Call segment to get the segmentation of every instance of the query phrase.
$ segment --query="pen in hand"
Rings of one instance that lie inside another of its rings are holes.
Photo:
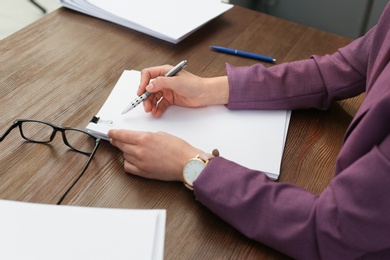
[[[124,114],[128,112],[137,106],[144,100],[152,94],[146,90],[142,95],[139,96],[130,103],[122,112],[122,114]],[[165,77],[171,77],[175,75],[187,65],[187,60],[184,60],[182,61],[170,70],[165,74]]]

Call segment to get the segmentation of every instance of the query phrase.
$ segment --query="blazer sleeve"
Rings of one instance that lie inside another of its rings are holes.
[[[288,255],[297,259],[356,259],[367,255],[385,251],[390,255],[390,209],[389,205],[390,191],[390,178],[388,178],[390,166],[390,134],[382,143],[374,147],[366,154],[349,167],[335,177],[330,184],[319,196],[291,184],[274,182],[261,172],[246,168],[221,157],[213,159],[194,183],[194,191],[197,200],[249,238],[256,240]]]
[[[375,34],[376,26],[364,36],[354,41],[331,55],[319,56],[314,55],[309,59],[284,63],[267,68],[260,64],[247,67],[235,67],[227,64],[226,67],[229,83],[229,100],[227,106],[230,109],[301,109],[314,108],[324,110],[328,108],[333,101],[347,98],[355,96],[365,91],[365,87],[367,72],[367,66],[369,58],[373,34]]]

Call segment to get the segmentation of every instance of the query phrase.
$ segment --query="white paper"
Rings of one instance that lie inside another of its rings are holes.
[[[60,0],[60,3],[65,7],[96,17],[113,22],[150,35],[173,43],[177,43],[182,40],[194,31],[209,21],[230,9],[233,5],[222,3],[218,0],[163,0],[165,1],[157,0],[84,0]]]
[[[107,134],[109,129],[123,129],[158,132],[163,131],[179,137],[202,150],[209,153],[216,148],[220,151],[221,156],[252,169],[262,170],[268,174],[271,178],[275,179],[279,176],[281,159],[283,154],[285,139],[287,132],[290,115],[290,111],[229,110],[222,105],[199,108],[186,108],[174,106],[169,107],[161,118],[155,118],[151,115],[144,112],[142,104],[125,114],[121,114],[124,108],[137,97],[136,93],[140,78],[140,71],[124,71],[110,95],[97,115],[101,120],[98,124],[90,123],[86,129],[92,133],[108,140]],[[112,120],[113,124],[103,123],[107,120]]]
[[[52,205],[0,200],[0,259],[15,260],[63,260],[71,260],[127,259],[163,259],[166,210],[137,210],[100,208]]]

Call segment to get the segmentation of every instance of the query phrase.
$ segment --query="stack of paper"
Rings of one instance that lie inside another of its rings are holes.
[[[197,29],[212,19],[233,7],[232,5],[223,3],[219,0],[123,0],[60,0],[60,3],[65,7],[102,19],[139,31],[164,40],[174,43],[178,43]]]
[[[86,129],[93,134],[97,135],[104,139],[108,139],[107,134],[110,129],[124,129],[157,132],[163,131],[179,137],[202,150],[209,153],[216,148],[220,151],[221,156],[238,163],[246,167],[264,171],[273,179],[277,179],[280,172],[280,165],[290,118],[290,111],[283,111],[229,110],[223,105],[198,108],[186,108],[174,106],[169,107],[161,118],[155,118],[151,115],[144,112],[142,104],[138,106],[126,114],[122,115],[122,111],[134,100],[140,80],[140,71],[124,71],[121,77],[103,106],[96,116],[100,118],[100,121],[91,122]]]
[[[93,208],[50,205],[0,200],[0,259],[15,260],[55,260],[71,260],[128,259],[163,259],[164,251],[165,222],[166,210],[140,210]]]

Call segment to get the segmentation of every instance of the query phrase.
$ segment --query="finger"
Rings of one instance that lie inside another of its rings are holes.
[[[137,166],[130,163],[126,161],[125,160],[124,167],[125,172],[130,174],[138,176],[143,178],[152,179],[157,179],[149,172],[147,172],[140,170]]]
[[[124,162],[124,168],[127,173],[131,173],[131,174],[146,178],[152,178],[151,174],[139,165],[137,164],[137,160],[136,160],[130,156],[124,154],[125,161]]]
[[[152,111],[152,103],[150,99],[146,99],[141,103],[143,103],[144,109],[145,112],[148,113]]]
[[[111,129],[110,131],[109,129],[108,135],[112,141],[113,145],[117,146],[122,144],[121,143],[135,144],[134,138],[135,140],[135,131],[127,130],[115,129]]]
[[[152,103],[153,106],[157,106],[159,102],[163,97],[163,93],[162,92],[158,92],[153,94],[151,99]]]
[[[163,94],[160,92],[158,92],[151,95],[146,99],[143,102],[144,107],[144,111],[148,113],[152,111],[154,107],[156,107]]]
[[[124,160],[130,164],[134,165],[135,167],[137,164],[137,160],[134,156],[129,153],[124,152],[123,155]]]
[[[128,160],[134,164],[137,162],[134,158],[137,147],[135,145],[121,142],[118,142],[116,146],[119,149],[123,152],[123,156]]]
[[[174,90],[176,85],[175,83],[177,80],[176,78],[170,77],[160,76],[156,78],[146,86],[145,90],[151,93],[156,93],[160,91],[169,90]]]
[[[140,95],[145,92],[146,86],[149,84],[150,80],[155,78],[159,76],[163,76],[173,67],[169,65],[164,65],[162,66],[158,66],[145,69],[144,68],[141,72],[141,78],[139,88],[137,94]]]
[[[111,138],[109,139],[111,140],[109,140],[111,144],[111,145],[116,147],[117,146],[116,141],[115,139]]]
[[[140,176],[140,169],[139,171],[138,167],[131,163],[125,160],[124,165],[124,170],[128,173],[134,174],[135,175]]]
[[[161,117],[162,115],[167,109],[170,105],[170,103],[167,99],[163,98],[162,98],[158,104],[158,106],[153,108],[151,112],[152,112],[152,115],[157,118]]]

